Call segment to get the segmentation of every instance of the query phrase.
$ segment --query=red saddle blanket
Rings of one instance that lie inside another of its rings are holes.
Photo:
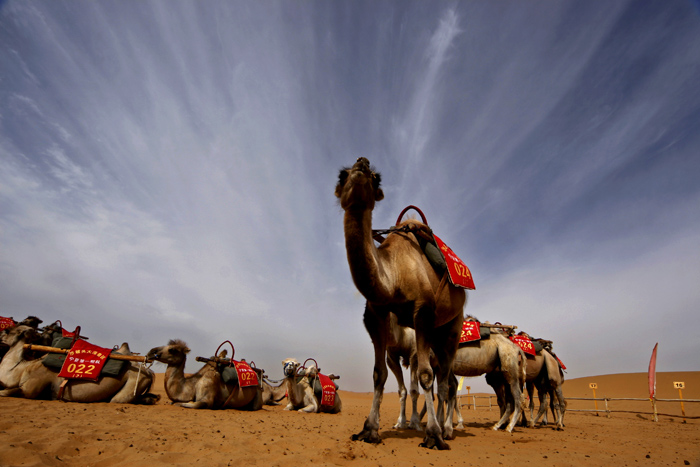
[[[516,344],[527,354],[534,356],[536,355],[536,351],[532,342],[528,337],[520,335],[516,336],[510,336],[510,340]]]
[[[237,373],[240,387],[244,387],[255,386],[259,385],[257,373],[253,370],[247,362],[239,361],[232,360]]]
[[[564,370],[568,369],[566,367],[560,359],[556,356],[554,356],[557,361],[563,370]]]
[[[335,403],[336,392],[335,385],[329,377],[325,375],[319,373],[318,375],[319,381],[321,385],[322,390],[321,405],[333,407]]]
[[[453,285],[472,290],[476,288],[470,270],[465,264],[440,238],[433,234],[436,243],[446,262],[450,281]]]
[[[459,344],[472,341],[480,340],[480,323],[476,321],[468,321],[464,320],[459,343]]]
[[[84,379],[92,381],[97,381],[111,351],[111,349],[102,348],[95,345],[91,344],[84,340],[77,340],[68,353],[62,366],[58,376],[69,379]]]
[[[12,318],[0,317],[0,331],[14,327],[16,323]]]

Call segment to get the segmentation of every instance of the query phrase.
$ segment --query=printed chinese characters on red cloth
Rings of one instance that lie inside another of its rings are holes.
[[[259,383],[257,374],[250,366],[250,365],[243,361],[235,361],[234,359],[233,363],[237,373],[240,387],[258,386]]]
[[[463,343],[478,340],[480,339],[480,323],[475,321],[466,321],[466,319],[463,323],[463,327],[462,329],[459,343]]]
[[[525,336],[520,335],[516,336],[511,336],[510,339],[512,341],[520,347],[525,353],[530,355],[535,356],[536,354],[534,346],[529,338]]]
[[[475,286],[470,270],[460,258],[440,239],[435,235],[433,234],[434,239],[446,262],[451,283],[456,286],[462,287],[467,289],[474,290]]]
[[[326,406],[334,406],[335,402],[335,394],[336,396],[335,386],[331,379],[327,376],[319,373],[318,375],[320,383],[322,388],[322,396],[321,405]]]
[[[84,379],[93,381],[97,381],[101,371],[112,349],[105,349],[89,343],[84,340],[78,340],[69,351],[60,372],[58,376],[70,379]]]

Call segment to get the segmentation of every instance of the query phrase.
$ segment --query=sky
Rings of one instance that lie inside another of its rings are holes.
[[[126,342],[140,354],[180,337],[192,348],[188,371],[198,369],[194,356],[210,356],[227,339],[235,346],[235,358],[253,361],[273,379],[281,379],[283,358],[316,359],[322,372],[339,374],[341,390],[372,391],[373,348],[361,321],[365,302],[352,283],[346,256],[341,209],[334,194],[339,170],[364,155],[381,174],[385,197],[372,212],[375,229],[389,228],[406,205],[420,206],[434,232],[470,267],[476,284],[464,312],[485,321],[509,323],[534,336],[552,340],[569,378],[646,371],[654,344],[659,343],[657,371],[699,371],[700,341],[694,336],[700,322],[700,6],[691,0],[645,1],[305,1],[6,1],[0,3],[0,314],[20,320],[31,314],[73,330],[78,325],[93,344],[108,347]],[[488,389],[482,377],[469,380],[474,391]],[[386,390],[397,390],[392,375]]]

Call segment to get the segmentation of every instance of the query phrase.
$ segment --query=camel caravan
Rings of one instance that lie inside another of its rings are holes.
[[[313,358],[314,365],[307,366],[296,364],[293,369],[300,375],[292,386],[285,380],[275,384],[252,362],[234,360],[235,349],[230,341],[223,342],[212,357],[196,357],[196,361],[205,363],[195,374],[185,375],[186,360],[190,350],[184,341],[177,339],[170,340],[167,345],[152,348],[144,357],[131,352],[126,342],[118,348],[104,349],[87,344],[87,337],[80,335],[80,326],[73,332],[66,331],[58,321],[39,330],[42,320],[31,316],[19,323],[10,318],[0,318],[0,349],[3,353],[0,363],[0,397],[10,396],[37,399],[61,400],[67,402],[109,402],[154,405],[161,397],[150,392],[155,376],[149,365],[154,362],[165,363],[164,386],[165,392],[173,405],[195,409],[218,409],[259,410],[265,405],[278,405],[287,396],[290,407],[298,408],[300,412],[340,413],[342,406],[335,375],[324,376]],[[228,349],[220,349],[227,344],[231,347],[232,357],[227,359]]]
[[[484,376],[496,395],[501,415],[491,428],[511,432],[517,424],[534,428],[540,419],[545,426],[549,406],[558,430],[562,430],[566,403],[562,391],[565,367],[552,350],[552,341],[532,338],[524,332],[515,333],[518,326],[486,323],[464,313],[468,290],[476,289],[470,270],[431,229],[421,209],[410,205],[400,213],[395,225],[385,230],[373,230],[372,213],[376,204],[384,198],[380,174],[371,167],[368,159],[361,157],[351,167],[340,169],[335,193],[343,212],[343,225],[348,265],[354,285],[366,300],[362,320],[374,347],[373,398],[364,425],[351,439],[380,444],[379,415],[389,368],[398,383],[400,410],[394,429],[411,429],[422,433],[421,447],[449,450],[455,427],[465,429],[458,397],[458,377]],[[108,402],[153,405],[160,399],[150,391],[156,376],[149,366],[156,361],[165,365],[164,390],[171,404],[190,409],[260,410],[266,405],[277,405],[287,397],[286,411],[339,414],[343,407],[336,381],[340,376],[323,374],[314,358],[302,362],[290,357],[282,361],[283,380],[271,381],[253,361],[235,360],[235,348],[229,340],[222,343],[210,357],[195,357],[203,365],[194,374],[186,374],[185,368],[190,349],[182,339],[171,339],[167,344],[150,349],[144,357],[131,352],[127,343],[106,350],[87,342],[78,329],[68,333],[59,321],[40,329],[41,319],[31,316],[21,322],[0,316],[0,395],[71,402]],[[538,414],[534,414],[534,392],[536,388],[540,402]],[[411,419],[407,419],[406,404],[409,394],[412,402]],[[418,410],[419,387],[424,395],[424,406]],[[409,369],[409,392],[404,379],[403,368]],[[411,209],[422,219],[403,217]]]

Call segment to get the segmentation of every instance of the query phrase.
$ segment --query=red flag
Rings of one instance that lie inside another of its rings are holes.
[[[653,399],[655,397],[656,385],[656,359],[657,355],[658,341],[653,350],[649,365],[648,373],[649,391],[650,399]]]

